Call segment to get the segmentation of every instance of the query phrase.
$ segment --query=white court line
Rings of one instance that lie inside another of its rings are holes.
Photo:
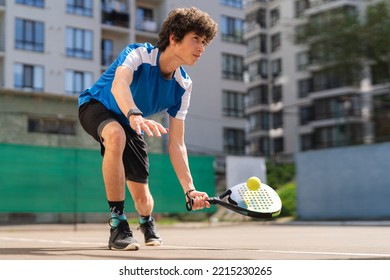
[[[329,255],[348,256],[369,257],[373,257],[390,258],[390,254],[375,253],[343,252],[332,252],[314,251],[276,250],[250,249],[239,249],[239,251],[253,252],[268,253],[291,254],[312,255]],[[101,246],[106,246],[108,243],[94,242],[86,242],[76,241],[58,240],[36,239],[22,238],[4,237],[0,237],[0,240],[11,241],[34,242],[48,243],[59,244],[73,244],[78,245]],[[209,247],[203,247],[183,246],[165,245],[160,248],[169,249],[186,249],[209,250],[228,250],[231,248]],[[232,250],[237,250],[236,248]]]
[[[354,256],[358,256],[375,257],[390,258],[390,253],[388,254],[374,253],[369,253],[347,252],[332,252],[310,251],[293,251],[274,250],[252,249],[238,249],[210,247],[202,247],[180,246],[172,246],[168,245],[168,246],[164,245],[163,247],[169,249],[169,248],[176,249],[186,249],[217,250],[236,250],[250,252],[272,253],[289,254],[303,254],[312,255],[310,254],[319,255],[333,255]]]
[[[390,254],[372,253],[367,253],[347,252],[331,252],[311,251],[292,251],[272,250],[264,250],[258,249],[260,250],[242,250],[245,251],[253,251],[267,253],[271,253],[292,254],[304,254],[325,255],[334,255],[353,256],[357,256],[364,257],[362,256],[371,257],[381,257],[390,258]]]
[[[4,237],[0,237],[0,240],[13,241],[32,242],[50,243],[57,244],[69,244],[88,245],[94,246],[98,245],[100,246],[103,245],[107,245],[107,243],[92,242],[72,241],[60,240],[56,240],[36,239],[22,238]]]

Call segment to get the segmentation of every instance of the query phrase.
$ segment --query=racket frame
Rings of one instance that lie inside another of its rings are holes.
[[[220,205],[228,209],[240,214],[251,217],[255,218],[266,219],[270,219],[280,214],[282,205],[279,197],[273,189],[266,185],[262,184],[262,187],[266,188],[270,191],[275,192],[274,198],[276,198],[280,201],[273,202],[280,204],[280,207],[278,207],[273,211],[269,212],[259,211],[253,211],[235,204],[235,201],[231,200],[230,196],[232,193],[232,189],[236,188],[245,186],[247,188],[245,184],[239,184],[227,190],[218,196],[209,198],[208,200],[209,204]],[[186,206],[188,211],[192,211],[193,199],[187,195],[188,199]],[[222,200],[226,197],[228,197],[227,200],[229,201]],[[252,191],[248,189],[249,193]]]

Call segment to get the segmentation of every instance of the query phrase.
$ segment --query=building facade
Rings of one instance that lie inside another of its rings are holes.
[[[322,1],[296,0],[292,1],[276,0],[220,0],[204,1],[182,0],[86,0],[82,1],[70,0],[63,1],[47,0],[0,0],[0,92],[2,96],[0,122],[7,124],[7,132],[0,134],[0,142],[5,143],[26,141],[20,135],[29,136],[26,142],[45,145],[68,145],[88,148],[97,146],[93,140],[85,135],[77,120],[77,97],[83,89],[91,85],[108,66],[123,47],[132,42],[156,42],[160,26],[170,10],[174,8],[196,6],[208,12],[219,24],[219,33],[195,66],[186,68],[194,83],[190,109],[186,122],[186,141],[189,152],[216,155],[223,169],[224,156],[228,154],[257,156],[290,161],[295,152],[364,143],[375,141],[366,130],[371,130],[363,109],[367,103],[370,110],[376,109],[370,100],[366,103],[367,84],[372,95],[380,98],[388,93],[388,81],[373,77],[359,85],[340,84],[339,77],[321,71],[315,61],[316,55],[308,52],[308,47],[294,43],[294,35],[305,22],[318,19],[324,13],[333,9],[354,9],[363,15],[367,5],[379,1],[345,0]],[[167,139],[147,139],[152,152],[165,152]],[[167,125],[166,115],[162,113],[153,117]],[[47,107],[40,106],[47,100]]]
[[[7,128],[13,133],[4,133],[0,138],[0,143],[23,142],[24,137],[8,136],[30,134],[30,141],[25,142],[40,145],[68,145],[80,147],[97,147],[93,140],[85,136],[77,120],[77,96],[94,82],[126,45],[133,42],[145,42],[156,43],[159,29],[168,12],[173,8],[196,6],[210,14],[220,24],[220,31],[218,35],[195,66],[186,68],[194,83],[190,109],[186,123],[186,141],[189,152],[222,155],[226,153],[241,154],[245,152],[245,122],[243,103],[246,88],[242,78],[245,49],[242,28],[245,16],[241,1],[209,1],[149,0],[104,0],[100,1],[86,0],[82,1],[70,0],[63,1],[47,0],[2,0],[0,6],[0,81],[2,100],[0,116],[2,122],[7,123],[11,113],[18,124]],[[166,152],[166,139],[160,140],[148,139],[152,152]],[[152,117],[166,124],[166,115],[163,113]],[[35,105],[38,99],[40,103],[48,101],[47,107]],[[66,138],[70,141],[47,140],[55,137],[62,139]],[[22,107],[24,112],[15,113]]]
[[[381,73],[373,67],[368,75],[357,84],[348,83],[346,77],[347,73],[339,75],[328,71],[318,62],[319,53],[310,52],[308,46],[296,43],[295,36],[306,23],[320,24],[328,12],[337,10],[356,13],[363,19],[368,6],[380,1],[344,0],[296,0],[292,1],[274,0],[254,0],[245,2],[246,23],[245,36],[247,48],[246,64],[248,92],[245,109],[248,119],[248,153],[283,160],[291,160],[295,152],[377,142],[389,141],[388,119],[379,110],[387,108],[375,108],[377,103],[389,97],[389,78],[386,71]]]

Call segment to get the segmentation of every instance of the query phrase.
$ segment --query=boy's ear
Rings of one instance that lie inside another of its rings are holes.
[[[170,41],[170,45],[171,45],[175,46],[177,43],[176,39],[174,34],[172,32],[172,35],[171,33],[169,37]]]

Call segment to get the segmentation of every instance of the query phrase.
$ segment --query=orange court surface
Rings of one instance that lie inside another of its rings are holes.
[[[159,247],[146,247],[143,243],[143,237],[135,225],[131,225],[135,237],[141,245],[140,251],[108,251],[107,244],[109,233],[109,226],[105,224],[99,224],[55,225],[51,224],[35,225],[0,225],[0,260],[130,260],[170,260],[174,259],[211,260],[359,260],[390,260],[390,222],[288,222],[284,223],[272,222],[200,223],[182,223],[170,225],[158,225],[164,244]]]

